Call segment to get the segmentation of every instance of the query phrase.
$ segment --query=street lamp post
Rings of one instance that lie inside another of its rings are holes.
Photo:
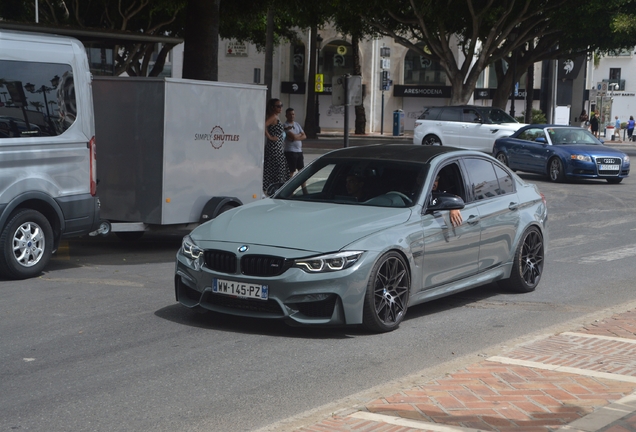
[[[315,115],[316,133],[320,133],[321,131],[319,120],[320,116],[319,111],[319,94],[314,92],[315,96],[315,103],[316,107],[315,110]],[[323,39],[318,33],[316,36],[316,45],[317,49],[316,54],[316,69],[315,74],[317,75],[319,72],[319,64],[321,45]]]
[[[43,95],[47,118],[47,122],[52,134],[55,129],[51,121],[47,98],[46,94],[51,91],[56,89],[59,83],[60,77],[56,75],[50,80],[52,87],[48,87],[44,85],[37,89],[34,84],[30,83],[25,84],[24,86],[26,90],[33,94],[40,93]]]

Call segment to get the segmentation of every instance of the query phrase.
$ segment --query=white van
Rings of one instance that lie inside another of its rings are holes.
[[[90,71],[85,50],[80,42],[72,38],[4,30],[0,29],[0,276],[13,279],[23,279],[40,274],[63,238],[81,236],[95,230],[99,224],[99,203],[96,193],[96,155]]]

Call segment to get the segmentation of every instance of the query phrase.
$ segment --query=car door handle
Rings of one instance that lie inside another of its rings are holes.
[[[471,225],[474,225],[478,223],[480,219],[478,216],[472,215],[470,215],[466,222]]]
[[[509,205],[509,210],[514,211],[518,210],[519,204],[520,203],[512,202]]]

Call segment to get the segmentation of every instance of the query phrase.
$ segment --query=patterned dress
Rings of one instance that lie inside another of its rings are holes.
[[[272,184],[284,182],[288,180],[289,176],[289,171],[284,153],[283,135],[284,131],[283,125],[279,120],[278,123],[268,126],[269,135],[281,137],[276,141],[267,140],[264,153],[263,188],[264,192]]]

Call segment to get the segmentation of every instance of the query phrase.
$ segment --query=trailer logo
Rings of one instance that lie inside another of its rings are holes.
[[[200,134],[199,133],[195,134],[195,141],[202,140],[209,141],[214,149],[220,149],[226,141],[239,141],[240,135],[226,134],[222,128],[217,125],[212,129],[210,133]]]

